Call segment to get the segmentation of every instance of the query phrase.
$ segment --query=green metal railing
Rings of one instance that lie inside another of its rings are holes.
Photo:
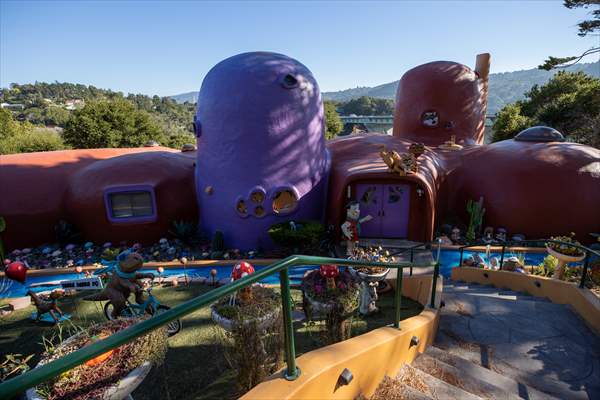
[[[501,247],[501,257],[499,263],[500,268],[502,267],[504,260],[505,253],[507,248],[516,247],[546,247],[546,243],[553,243],[566,245],[577,248],[583,251],[585,255],[583,262],[583,266],[581,279],[579,285],[580,288],[584,288],[586,278],[588,273],[590,257],[593,255],[600,258],[600,251],[596,251],[588,247],[572,243],[550,239],[536,239],[532,240],[504,241],[498,244],[494,244],[483,242],[470,243],[459,248],[460,254],[459,267],[462,266],[463,260],[464,250],[469,248],[482,246]]]
[[[85,362],[146,334],[150,331],[198,310],[211,304],[220,298],[234,293],[241,289],[257,282],[272,274],[279,272],[281,289],[283,320],[285,327],[285,346],[287,367],[284,375],[287,380],[294,380],[299,376],[300,372],[296,364],[294,337],[292,315],[292,304],[288,268],[301,265],[311,265],[336,264],[346,266],[372,266],[385,267],[397,269],[397,275],[395,295],[395,317],[394,326],[400,329],[400,317],[402,289],[402,277],[404,268],[412,268],[412,263],[405,262],[393,263],[385,263],[300,255],[295,255],[286,258],[252,274],[190,300],[114,334],[102,340],[93,343],[42,366],[33,369],[25,373],[0,384],[0,399],[9,398],[80,365]],[[434,307],[437,277],[439,273],[439,247],[437,260],[426,267],[434,266],[432,285],[431,307]]]

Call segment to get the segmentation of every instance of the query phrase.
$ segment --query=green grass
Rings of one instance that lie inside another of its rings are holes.
[[[236,398],[240,395],[235,386],[235,372],[230,369],[224,355],[223,345],[220,341],[219,327],[212,322],[208,306],[184,317],[182,331],[169,339],[169,348],[164,365],[152,370],[144,382],[132,395],[136,400],[153,399],[194,399],[199,400]],[[36,354],[32,360],[32,366],[36,364],[44,348],[42,344],[42,335],[50,336],[59,330],[51,325],[30,321],[29,316],[35,307],[17,311],[0,319],[0,360],[6,353]],[[104,321],[101,302],[82,301],[80,296],[62,299],[59,304],[64,311],[72,315],[71,322],[63,323],[64,337],[68,336],[69,327],[84,327],[96,322]],[[393,302],[393,291],[380,296],[378,303],[381,312],[366,318],[354,317],[352,325],[352,335],[356,336],[370,330],[390,324],[393,320],[394,313]],[[323,323],[306,324],[298,321],[295,325],[295,335],[297,356],[322,346],[318,332],[325,327]],[[156,288],[153,293],[165,304],[173,306],[209,291],[212,287],[201,285],[193,285],[188,287],[168,288]],[[419,313],[422,309],[421,305],[407,298],[403,298],[402,319],[406,319]],[[292,290],[292,295],[297,309],[301,309],[301,291]]]

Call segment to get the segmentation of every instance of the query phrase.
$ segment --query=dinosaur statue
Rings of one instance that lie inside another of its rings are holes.
[[[57,299],[63,296],[60,291],[55,291],[51,292],[49,296],[49,300],[44,299],[31,290],[26,293],[29,295],[37,310],[36,321],[40,321],[42,314],[49,313],[57,324],[60,320],[59,316],[63,318],[64,314],[57,304]]]
[[[122,310],[126,307],[128,299],[131,293],[135,294],[136,303],[140,304],[144,303],[142,285],[138,279],[148,278],[153,279],[155,274],[149,273],[142,273],[136,272],[143,267],[143,257],[138,253],[127,250],[123,252],[117,257],[117,261],[113,267],[106,268],[104,271],[110,274],[110,278],[104,289],[99,293],[84,298],[84,300],[93,301],[102,301],[109,300],[113,305],[112,317],[116,318],[121,314]]]

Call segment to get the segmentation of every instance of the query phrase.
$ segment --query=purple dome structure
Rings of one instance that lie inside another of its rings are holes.
[[[290,220],[322,220],[330,163],[330,158],[324,142],[324,113],[320,90],[311,72],[301,63],[284,55],[266,52],[253,52],[236,55],[219,63],[209,71],[202,84],[199,94],[195,125],[197,144],[196,186],[200,213],[200,226],[203,233],[210,237],[217,231],[223,232],[226,246],[246,249],[272,247],[267,231],[273,224]]]

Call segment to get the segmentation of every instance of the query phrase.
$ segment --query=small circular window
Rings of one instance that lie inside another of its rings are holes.
[[[252,192],[250,196],[251,201],[256,204],[260,204],[264,201],[265,197],[265,193],[263,191],[259,190],[256,190]]]
[[[265,211],[263,206],[258,206],[254,208],[254,215],[257,217],[262,217],[265,215]]]
[[[236,209],[237,213],[241,216],[247,216],[248,212],[248,209],[244,200],[243,199],[239,199],[236,204]]]
[[[281,80],[281,84],[284,88],[289,89],[295,88],[299,86],[299,84],[298,80],[294,75],[290,74],[286,74]]]
[[[295,194],[292,190],[286,189],[277,192],[274,197],[272,205],[273,211],[277,214],[284,214],[292,212],[296,207],[298,202],[297,198]]]

